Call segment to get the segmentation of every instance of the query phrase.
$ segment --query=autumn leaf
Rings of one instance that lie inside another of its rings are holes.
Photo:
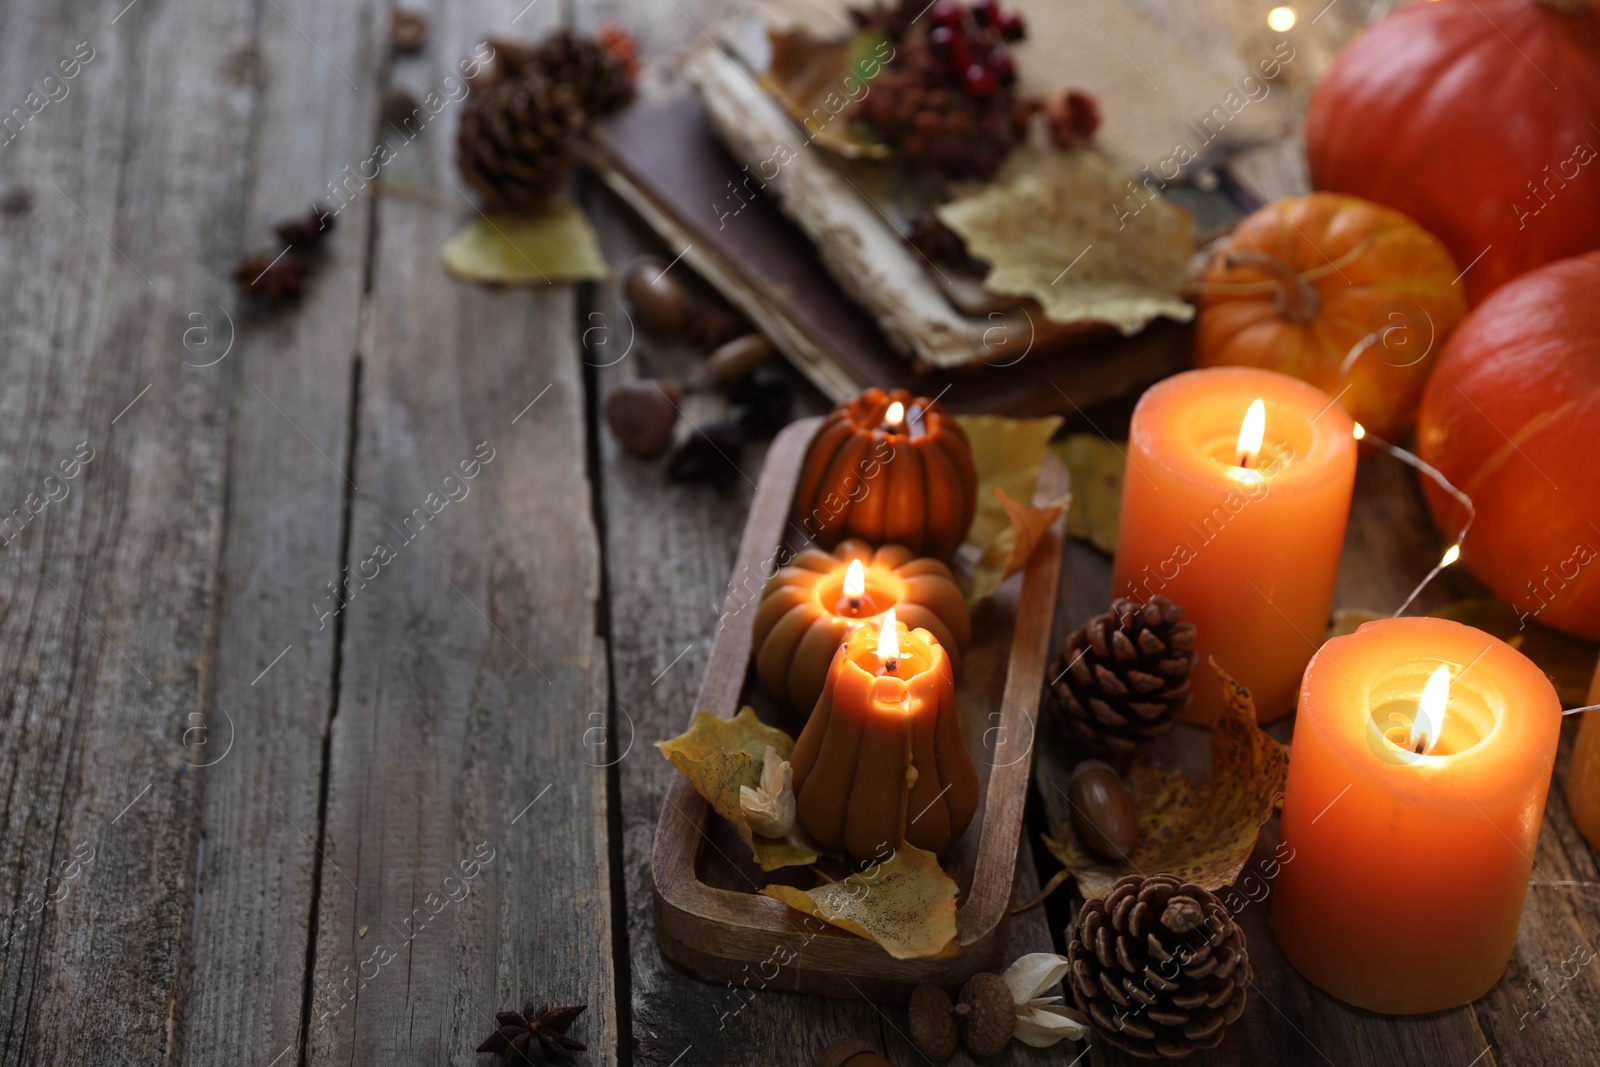
[[[1032,169],[936,208],[937,217],[964,239],[971,254],[992,264],[984,286],[998,295],[1033,297],[1050,319],[1061,323],[1104,322],[1132,335],[1159,315],[1187,323],[1195,310],[1182,296],[1185,271],[1195,247],[1190,213],[1138,185],[1098,152],[1086,150],[1042,154]]]
[[[792,886],[770,885],[762,888],[761,894],[777,899],[800,911],[875,942],[896,959],[926,958],[953,955],[958,950],[956,920],[958,886],[940,867],[935,854],[903,844],[889,859],[846,878],[804,891]]]
[[[1070,536],[1088,541],[1103,552],[1115,553],[1126,459],[1124,448],[1116,443],[1093,434],[1075,434],[1053,445],[1052,449],[1068,471],[1073,492],[1068,513],[1066,532]]]
[[[795,742],[782,731],[762,724],[750,707],[745,707],[732,719],[724,719],[698,710],[688,731],[678,737],[657,743],[658,750],[683,774],[717,814],[731,822],[763,870],[814,863],[821,854],[797,824],[783,840],[762,837],[753,833],[740,802],[742,786],[760,789],[764,754],[770,746],[780,760],[788,760]]]
[[[609,273],[594,231],[584,214],[573,202],[561,197],[544,210],[533,214],[481,213],[443,246],[442,255],[446,268],[463,280],[494,284],[555,284],[604,279]]]
[[[1068,818],[1056,838],[1044,837],[1045,844],[1076,880],[1084,898],[1103,896],[1122,875],[1169,873],[1213,891],[1232,884],[1253,850],[1262,825],[1271,817],[1286,782],[1289,749],[1258,728],[1251,694],[1212,661],[1224,690],[1224,708],[1214,727],[1211,779],[1204,785],[1195,786],[1178,770],[1161,767],[1142,757],[1131,768],[1125,780],[1139,820],[1139,842],[1123,864],[1109,864],[1088,852],[1075,838]]]
[[[1001,486],[995,486],[994,491],[1008,518],[1009,526],[995,537],[973,571],[967,599],[969,606],[994,592],[1009,576],[1025,567],[1040,541],[1059,516],[1070,498],[1050,505],[1027,507],[1012,499]]]
[[[845,39],[822,39],[803,29],[768,31],[773,58],[757,82],[784,110],[791,120],[803,127],[810,141],[844,158],[884,159],[892,155],[889,147],[877,138],[869,126],[853,119],[854,103],[862,97],[865,85],[880,72],[894,49],[886,34],[877,30],[862,30]]]
[[[1055,416],[1032,419],[1013,419],[1000,416],[957,416],[957,421],[967,434],[977,474],[977,510],[966,540],[985,552],[997,536],[1010,526],[1004,506],[993,492],[998,487],[1014,500],[1031,501],[1039,468],[1051,438],[1063,421]]]

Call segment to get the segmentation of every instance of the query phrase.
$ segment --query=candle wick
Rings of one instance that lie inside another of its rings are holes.
[[[895,674],[897,670],[897,660],[884,660],[880,674]]]
[[[1249,469],[1251,466],[1251,456],[1247,453],[1240,453],[1238,459],[1238,466],[1245,469]]]
[[[852,597],[848,599],[849,605],[851,611],[858,611],[860,607],[860,599],[856,597]]]

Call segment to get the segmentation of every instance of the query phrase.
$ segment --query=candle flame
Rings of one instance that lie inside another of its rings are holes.
[[[1254,463],[1258,455],[1264,438],[1265,410],[1263,401],[1258,397],[1251,403],[1245,415],[1237,441],[1237,451],[1240,466],[1249,467]]]
[[[1358,441],[1363,440],[1366,435],[1365,428],[1358,422],[1353,422],[1353,438]]]
[[[1446,551],[1443,556],[1439,565],[1441,569],[1449,566],[1456,562],[1460,557],[1461,551],[1459,544],[1452,544]]]
[[[1409,747],[1418,754],[1423,754],[1430,750],[1437,741],[1441,732],[1450,688],[1450,671],[1448,665],[1441,665],[1432,674],[1424,688],[1412,726]]]
[[[877,650],[878,657],[885,665],[895,663],[899,658],[899,649],[896,628],[895,612],[892,608],[885,612],[881,625],[880,634]]]
[[[898,426],[903,422],[905,413],[904,405],[900,401],[895,401],[890,404],[885,415],[885,422],[891,426]]]
[[[843,590],[844,596],[852,600],[859,599],[865,592],[864,568],[862,562],[858,559],[850,562],[844,579]]]

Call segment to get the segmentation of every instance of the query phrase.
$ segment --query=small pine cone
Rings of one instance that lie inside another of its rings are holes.
[[[1118,881],[1104,898],[1089,899],[1080,910],[1068,951],[1068,984],[1077,1007],[1087,1014],[1108,1043],[1139,1057],[1176,1059],[1220,1044],[1227,1028],[1243,1011],[1252,974],[1244,934],[1212,892],[1165,874],[1146,878],[1133,874]]]
[[[621,109],[633,101],[635,88],[627,66],[609,49],[594,40],[562,30],[552,35],[540,46],[535,58],[547,77],[558,83],[572,86],[588,116],[599,117]]]
[[[1141,607],[1122,597],[1114,601],[1109,612],[1090,619],[1063,642],[1047,673],[1046,703],[1075,741],[1093,753],[1126,753],[1172,729],[1173,717],[1187,705],[1191,694],[1189,678],[1196,660],[1194,624],[1181,621],[1184,609],[1157,595]]]
[[[575,155],[575,141],[586,120],[576,92],[533,71],[470,94],[464,108],[457,139],[457,165],[464,179],[494,208],[517,210],[535,209],[562,186]]]

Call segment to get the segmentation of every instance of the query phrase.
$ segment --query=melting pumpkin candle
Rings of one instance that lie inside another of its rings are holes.
[[[940,854],[965,831],[977,808],[978,778],[956,715],[953,678],[945,650],[927,629],[908,629],[890,610],[878,625],[859,626],[834,656],[824,690],[790,757],[799,820],[813,839],[825,847],[863,858],[879,856],[902,842]]]
[[[1271,894],[1271,927],[1288,960],[1308,979],[1339,999],[1377,1012],[1404,1014],[1436,1011],[1468,1003],[1495,987],[1510,958],[1529,880],[1561,723],[1560,701],[1545,675],[1521,653],[1484,632],[1445,619],[1406,617],[1371,622],[1322,646],[1305,673],[1293,735],[1279,846],[1287,854]]]

